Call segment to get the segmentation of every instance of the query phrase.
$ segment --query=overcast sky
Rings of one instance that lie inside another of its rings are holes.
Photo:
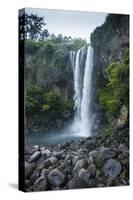
[[[90,12],[78,11],[70,11],[58,10],[42,9],[30,8],[26,8],[26,13],[30,14],[31,13],[36,14],[39,16],[44,16],[44,20],[46,23],[47,24],[46,27],[50,33],[54,33],[56,35],[61,34],[64,36],[68,36],[85,38],[89,43],[91,31],[92,32],[97,26],[99,26],[104,23],[107,13]]]

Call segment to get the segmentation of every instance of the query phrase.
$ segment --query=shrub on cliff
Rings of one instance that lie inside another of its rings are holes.
[[[114,62],[112,63],[106,68],[105,73],[107,77],[107,81],[108,80],[105,88],[104,88],[100,91],[99,96],[100,103],[103,108],[107,110],[113,114],[117,114],[117,113],[120,109],[122,105],[124,105],[128,107],[128,95],[129,79],[129,65],[128,67],[129,58],[127,54],[124,58],[124,62],[122,63],[118,62]]]
[[[28,85],[27,83],[25,94],[25,98],[26,112],[28,115],[31,114],[32,114],[32,115],[41,111],[41,107],[43,100],[43,98],[42,97],[44,92],[43,89],[36,85],[34,85],[29,83]]]

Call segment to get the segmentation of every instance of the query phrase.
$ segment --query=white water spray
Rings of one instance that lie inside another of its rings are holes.
[[[81,107],[81,133],[85,136],[91,136],[91,109],[90,111],[91,105],[91,85],[92,75],[93,59],[93,49],[90,47],[88,47],[87,51],[87,55],[86,59],[84,75],[83,87]]]
[[[74,106],[74,110],[76,110],[75,115],[75,120],[79,120],[80,112],[81,100],[80,81],[80,55],[81,49],[79,49],[76,55],[76,59],[74,71],[74,94],[75,92],[74,99],[75,104]]]
[[[86,59],[84,69],[83,82],[81,85],[81,77],[82,75],[80,69],[80,63],[82,63],[83,55],[84,48],[78,50],[76,55],[76,59],[74,67],[74,94],[75,92],[74,98],[74,102],[75,104],[74,109],[76,110],[75,113],[75,117],[72,129],[78,135],[85,137],[91,136],[91,125],[92,127],[91,118],[91,87],[93,62],[93,49],[89,46],[87,49]],[[73,61],[74,64],[74,58],[71,52],[71,62]]]

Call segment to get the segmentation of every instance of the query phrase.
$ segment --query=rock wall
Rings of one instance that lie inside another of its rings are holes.
[[[98,93],[102,88],[106,87],[107,82],[107,78],[105,72],[107,68],[111,63],[116,62],[123,63],[124,57],[126,53],[126,51],[125,50],[129,48],[129,17],[130,16],[126,15],[111,14],[107,16],[105,23],[101,26],[96,28],[92,34],[91,35],[91,44],[93,48],[94,52],[94,56],[93,61],[94,63],[92,77],[93,82],[92,83],[92,108],[93,112],[97,114],[94,118],[94,125],[98,124],[97,129],[100,125],[102,127],[105,122],[105,124],[107,123],[113,119],[115,118],[109,114],[111,113],[106,112],[100,106]],[[126,112],[128,112],[128,108],[126,108]]]
[[[73,70],[69,59],[70,49],[60,44],[59,45],[51,44],[46,46],[47,41],[41,42],[41,43],[33,41],[28,41],[28,39],[25,43],[25,64],[24,62],[25,68],[25,96],[26,118],[25,122],[26,132],[39,131],[45,130],[48,131],[51,129],[55,130],[62,129],[67,122],[73,117]],[[58,51],[63,47],[65,50],[61,52]],[[52,109],[52,114],[50,113],[49,109]],[[58,107],[60,103],[60,111]],[[48,98],[49,104],[48,104],[47,100]],[[51,104],[51,107],[48,105]],[[52,105],[55,104],[55,106]]]
[[[43,47],[40,47],[32,52],[29,51],[27,47],[25,47],[25,77],[27,82],[29,81],[40,86],[44,88],[49,88],[53,89],[58,90],[65,99],[71,98],[73,94],[73,72],[69,58],[69,51],[68,51],[66,56],[64,59],[65,67],[60,66],[56,63],[54,61],[55,57],[54,55],[49,58],[49,62],[46,58],[45,52],[43,52]]]

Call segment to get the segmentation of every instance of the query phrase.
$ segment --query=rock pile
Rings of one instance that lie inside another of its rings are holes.
[[[25,191],[35,191],[72,189],[81,188],[99,187],[127,185],[129,184],[129,160],[128,139],[125,144],[123,139],[117,138],[112,141],[110,137],[100,136],[96,137],[81,139],[78,141],[73,141],[62,144],[54,145],[50,145],[46,147],[37,147],[33,148],[30,152],[25,152]]]

